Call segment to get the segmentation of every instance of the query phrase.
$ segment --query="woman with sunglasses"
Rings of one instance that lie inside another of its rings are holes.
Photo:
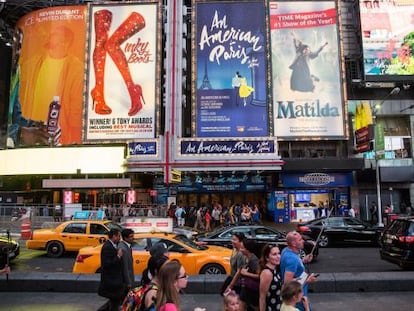
[[[159,286],[156,301],[156,310],[163,311],[180,311],[180,299],[179,294],[180,290],[186,288],[188,281],[188,276],[186,273],[184,268],[179,261],[174,260],[167,262],[159,269],[158,278]]]
[[[184,268],[178,260],[174,259],[174,260],[169,261],[162,265],[158,273],[159,288],[156,299],[157,300],[156,307],[156,311],[181,311],[180,304],[179,294],[182,289],[186,288],[188,281],[188,276],[186,273]],[[193,311],[206,311],[205,308],[196,307]]]
[[[277,245],[265,244],[262,250],[262,255],[260,259],[260,263],[261,269],[260,278],[259,297],[260,295],[259,304],[259,311],[280,310],[281,306],[281,291],[282,285],[280,271],[280,251]]]

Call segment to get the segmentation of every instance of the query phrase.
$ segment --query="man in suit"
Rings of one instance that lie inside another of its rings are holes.
[[[108,234],[108,240],[103,245],[101,252],[101,279],[98,294],[109,299],[105,304],[98,309],[98,311],[117,311],[122,300],[125,294],[125,283],[123,275],[123,265],[122,258],[124,254],[122,249],[117,247],[121,237],[121,232],[117,229],[111,229]]]
[[[122,242],[121,240],[118,247],[122,250],[123,256],[122,254],[123,270],[123,276],[126,288],[126,292],[127,291],[133,288],[135,281],[135,277],[133,267],[133,263],[132,246],[134,242],[134,231],[130,229],[125,229],[121,231],[122,238]]]

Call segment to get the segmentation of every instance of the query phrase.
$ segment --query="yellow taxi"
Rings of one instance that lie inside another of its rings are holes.
[[[120,230],[122,230],[121,226],[108,220],[73,220],[62,223],[55,228],[47,229],[38,229],[33,231],[30,239],[26,243],[27,249],[46,250],[49,257],[60,257],[66,251],[78,251],[82,248],[88,246],[95,246],[104,243],[107,239],[109,230],[113,228]]]
[[[170,259],[178,259],[183,265],[187,274],[230,274],[230,262],[231,250],[227,248],[219,246],[201,245],[195,243],[184,235],[172,233],[165,233],[157,232],[155,233],[135,233],[135,242],[132,248],[133,250],[134,274],[141,274],[146,267],[150,256],[149,249],[154,245],[158,243],[166,243],[168,250]],[[102,245],[94,247],[87,247],[80,249],[73,268],[73,273],[99,273],[101,269],[100,256]]]

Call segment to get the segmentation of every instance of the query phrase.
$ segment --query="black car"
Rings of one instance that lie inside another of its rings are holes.
[[[11,239],[6,236],[0,236],[0,252],[1,260],[3,264],[7,262],[7,257],[8,255],[8,260],[11,260],[15,258],[19,255],[20,251],[20,246],[18,242]]]
[[[380,244],[381,244],[380,253],[381,259],[397,264],[404,269],[410,269],[414,268],[414,217],[402,217],[394,219],[388,227],[384,231],[381,237]]]
[[[204,242],[210,245],[214,245],[223,246],[228,248],[232,248],[231,237],[236,233],[243,232],[247,238],[254,239],[257,247],[255,253],[260,259],[262,247],[266,244],[277,244],[281,250],[287,245],[286,240],[286,234],[275,229],[261,225],[253,224],[247,224],[245,225],[232,225],[223,227],[211,232],[197,236],[196,239],[199,242]],[[302,257],[312,252],[313,247],[313,260],[316,260],[318,253],[318,248],[315,242],[308,237],[304,236],[305,241],[304,249],[304,253],[301,254]]]
[[[327,247],[336,244],[368,244],[377,245],[383,228],[372,225],[369,223],[353,217],[331,216],[333,217],[324,217],[315,219],[307,222],[297,224],[297,231],[308,236],[317,241],[320,247]],[[320,232],[323,227],[322,233]]]

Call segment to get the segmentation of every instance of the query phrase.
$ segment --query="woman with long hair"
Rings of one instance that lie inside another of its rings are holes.
[[[242,242],[245,238],[244,233],[240,232],[235,232],[232,237],[231,242],[233,247],[232,254],[230,258],[230,262],[231,270],[230,275],[228,279],[228,283],[227,287],[223,290],[224,293],[233,290],[238,294],[240,294],[240,284],[239,280],[240,274],[241,269],[246,265],[246,258],[240,250]]]
[[[240,250],[246,257],[247,261],[246,266],[240,270],[241,280],[241,285],[240,298],[242,302],[242,310],[248,310],[246,311],[255,310],[253,311],[259,310],[259,285],[260,270],[259,259],[254,253],[256,246],[255,240],[245,238],[242,243]]]
[[[158,276],[159,287],[156,300],[156,310],[163,311],[181,311],[180,304],[180,300],[179,293],[181,289],[186,288],[188,281],[188,276],[186,273],[184,268],[179,261],[175,260],[167,262],[161,267],[159,271]]]
[[[280,251],[277,245],[269,244],[265,244],[262,250],[262,255],[260,259],[261,272],[260,275],[259,299],[260,303],[259,302],[260,311],[269,311],[280,310],[281,306],[281,291],[282,285],[280,271]]]

